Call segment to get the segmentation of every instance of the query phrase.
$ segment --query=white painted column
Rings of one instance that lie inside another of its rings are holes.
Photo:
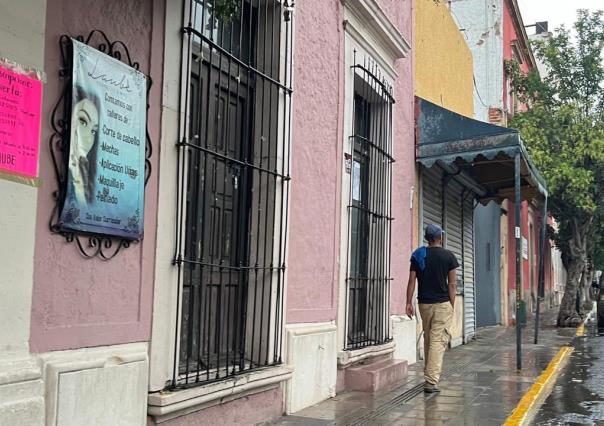
[[[15,425],[41,425],[44,421],[43,386],[38,362],[29,355],[29,344],[36,215],[37,188],[0,179],[0,192],[2,199],[0,203],[0,262],[2,266],[0,276],[0,424]],[[44,42],[46,7],[46,0],[0,0],[0,58],[5,58],[23,65],[43,70],[44,64]]]

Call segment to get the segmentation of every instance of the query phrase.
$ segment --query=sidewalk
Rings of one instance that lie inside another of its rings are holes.
[[[475,341],[448,351],[445,355],[445,366],[440,385],[442,392],[438,394],[424,395],[423,390],[423,360],[409,367],[409,377],[406,383],[394,389],[373,394],[357,392],[346,392],[312,407],[274,421],[271,425],[302,425],[313,426],[336,425],[431,425],[501,425],[562,345],[569,343],[575,334],[575,329],[556,329],[555,324],[556,312],[549,311],[543,315],[538,346],[533,344],[534,330],[532,323],[523,329],[523,369],[519,374],[516,369],[515,327],[491,327],[479,330]]]

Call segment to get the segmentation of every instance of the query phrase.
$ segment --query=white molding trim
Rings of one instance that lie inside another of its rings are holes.
[[[14,356],[14,357],[3,354],[0,358],[0,386],[29,381],[38,380],[42,378],[42,372],[37,358],[33,355]]]
[[[148,347],[146,342],[137,343],[62,351],[45,353],[39,355],[42,365],[42,374],[44,381],[46,397],[46,425],[57,425],[58,412],[59,384],[61,374],[66,373],[92,369],[96,369],[125,364],[148,361]]]
[[[355,32],[364,32],[358,26],[364,27],[364,31],[372,33],[373,37],[384,46],[390,57],[394,60],[406,57],[411,49],[411,45],[398,30],[378,4],[376,0],[340,0],[345,8],[345,19],[344,23],[346,30],[350,31],[349,26],[352,22]]]
[[[148,399],[148,413],[159,423],[216,405],[234,400],[242,397],[276,388],[292,377],[293,369],[287,366],[271,367],[261,370],[254,371],[233,378],[183,390],[171,391],[165,391],[149,394]]]
[[[353,364],[366,359],[390,354],[394,352],[395,348],[395,342],[392,341],[388,343],[349,351],[342,351],[338,353],[338,368],[345,368]]]
[[[296,324],[286,324],[286,329],[287,333],[291,336],[301,336],[319,334],[331,333],[337,331],[337,327],[332,321],[327,323],[314,323],[310,324],[306,323]]]
[[[23,354],[0,354],[0,425],[44,425],[44,384],[41,378],[41,370],[39,361],[35,355]]]

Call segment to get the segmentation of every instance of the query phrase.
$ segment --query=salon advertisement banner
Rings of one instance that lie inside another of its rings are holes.
[[[67,157],[67,184],[65,201],[61,213],[60,221],[63,228],[79,231],[121,237],[138,241],[142,236],[143,231],[147,89],[147,83],[145,75],[124,63],[93,48],[72,39],[73,47],[72,99],[71,106],[69,151]]]

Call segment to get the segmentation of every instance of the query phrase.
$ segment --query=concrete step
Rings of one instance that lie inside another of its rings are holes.
[[[381,389],[388,388],[395,384],[399,384],[407,377],[408,371],[407,361],[390,359],[348,368],[345,373],[346,387],[349,390],[354,390],[366,392],[375,392]]]

